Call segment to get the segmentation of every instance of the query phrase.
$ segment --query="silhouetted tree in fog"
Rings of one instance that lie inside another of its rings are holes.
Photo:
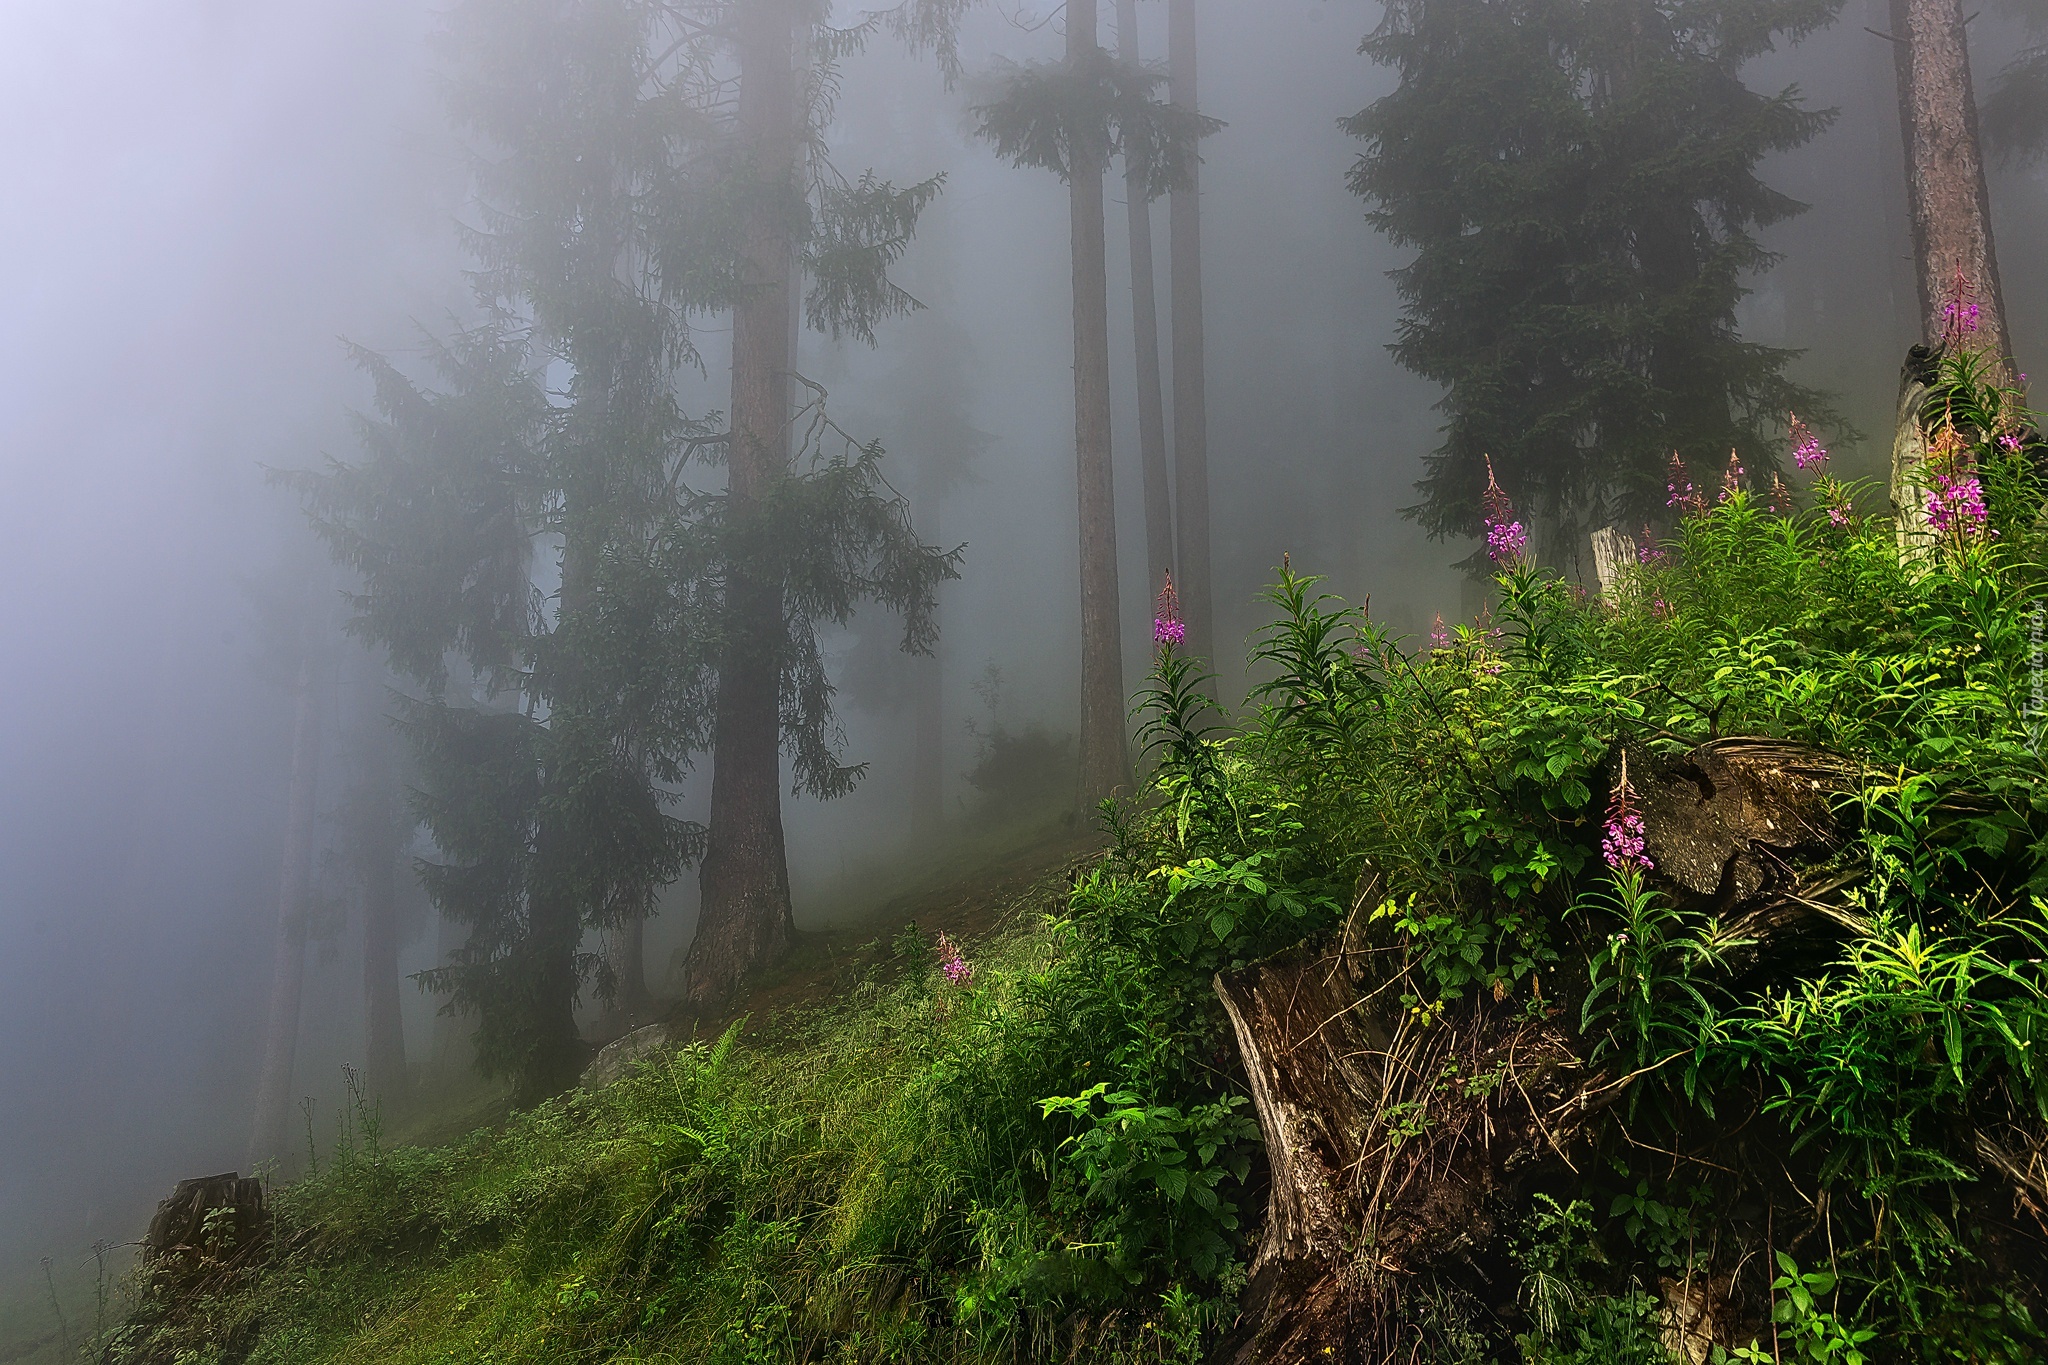
[[[424,689],[403,714],[420,774],[417,808],[443,857],[423,874],[439,910],[470,928],[465,945],[424,979],[479,1016],[478,1061],[530,1100],[568,1083],[584,1055],[573,1008],[587,981],[610,993],[608,964],[581,948],[589,930],[628,930],[690,861],[703,858],[705,899],[685,978],[691,1001],[711,1004],[788,942],[791,920],[780,826],[781,752],[790,751],[800,787],[824,798],[849,791],[861,770],[839,760],[816,628],[873,599],[906,613],[905,647],[929,648],[932,595],[953,564],[912,535],[905,506],[879,478],[881,448],[840,434],[814,389],[792,404],[789,341],[800,266],[814,282],[805,312],[814,326],[871,339],[876,320],[915,305],[887,279],[938,181],[902,188],[833,172],[818,137],[837,57],[875,27],[942,48],[949,41],[952,0],[924,0],[835,33],[809,0],[677,4],[651,0],[467,0],[450,15],[457,112],[479,143],[479,290],[491,320],[438,350],[438,393],[367,352],[382,420],[365,422],[365,459],[298,480],[335,552],[364,576],[357,627]],[[690,321],[721,312],[734,315],[731,424],[686,418],[674,396],[678,371],[701,366]],[[667,809],[696,754],[715,752],[710,830],[675,819]],[[444,700],[451,653],[514,708],[455,706]],[[722,462],[725,486],[704,492],[688,480]]]
[[[323,718],[333,688],[322,667],[325,660],[324,613],[306,612],[292,625],[292,725],[283,845],[281,852],[269,1003],[248,1161],[250,1168],[281,1155],[285,1149],[291,1112],[310,910]]]
[[[1151,212],[1153,191],[1148,170],[1141,162],[1142,148],[1127,146],[1124,151],[1127,222],[1131,277],[1141,475],[1145,514],[1147,583],[1160,583],[1174,569],[1174,523],[1168,459]],[[1137,0],[1116,0],[1117,56],[1130,67],[1142,67]]]
[[[409,1097],[399,961],[401,933],[400,879],[416,821],[406,802],[402,743],[390,718],[390,680],[385,670],[364,651],[352,660],[356,693],[347,741],[357,758],[357,771],[336,815],[337,851],[358,894],[362,913],[363,991],[365,1031],[364,1078],[369,1093],[386,1105],[403,1106]]]
[[[1169,221],[1177,591],[1187,634],[1185,649],[1192,657],[1214,659],[1213,587],[1206,376],[1206,341],[1200,201],[1200,156],[1191,151],[1170,193]],[[1196,0],[1167,0],[1169,24],[1169,94],[1178,124],[1213,131],[1223,125],[1199,114]]]
[[[1796,87],[1768,95],[1747,89],[1740,74],[1748,59],[1831,21],[1839,0],[1769,0],[1741,9],[1701,0],[1393,0],[1363,50],[1400,73],[1399,88],[1346,122],[1367,143],[1349,185],[1371,205],[1370,221],[1417,256],[1395,275],[1405,307],[1392,350],[1403,366],[1444,385],[1445,442],[1427,460],[1416,517],[1437,537],[1477,534],[1489,453],[1501,480],[1570,554],[1579,535],[1619,518],[1631,523],[1662,512],[1670,454],[1718,472],[1734,448],[1753,477],[1767,478],[1777,463],[1775,430],[1794,408],[1810,420],[1831,420],[1826,401],[1784,377],[1794,353],[1742,340],[1733,316],[1747,276],[1773,263],[1754,232],[1803,208],[1756,176],[1761,158],[1812,139],[1832,116],[1803,106]]]
[[[1185,182],[1203,121],[1150,98],[1157,76],[1114,60],[1099,47],[1096,0],[1069,0],[1065,7],[1066,59],[1059,65],[1010,70],[999,98],[977,110],[980,132],[1007,162],[1056,172],[1069,189],[1081,613],[1081,797],[1084,805],[1103,799],[1129,778],[1113,492],[1103,180],[1112,156],[1119,152],[1150,179],[1144,189],[1154,196]]]

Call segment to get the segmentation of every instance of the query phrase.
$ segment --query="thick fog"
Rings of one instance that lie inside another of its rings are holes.
[[[370,401],[343,338],[407,359],[472,309],[457,225],[472,219],[464,158],[438,95],[434,0],[14,0],[0,42],[0,363],[7,530],[1,537],[0,939],[0,1291],[47,1255],[75,1265],[96,1237],[127,1242],[174,1180],[243,1162],[267,1008],[293,719],[280,640],[296,615],[342,616],[339,580],[293,502],[263,472],[354,453],[350,414]],[[1455,562],[1473,546],[1430,542],[1400,515],[1436,437],[1435,390],[1391,362],[1399,253],[1369,227],[1343,178],[1359,147],[1337,125],[1392,85],[1355,47],[1381,14],[1364,0],[1206,0],[1203,105],[1229,126],[1206,145],[1204,189],[1216,590],[1226,694],[1238,691],[1237,643],[1263,619],[1255,596],[1284,552],[1410,634],[1467,609]],[[965,546],[961,577],[940,599],[948,804],[966,810],[977,726],[1078,728],[1078,625],[1066,194],[1052,175],[1008,169],[969,134],[968,98],[924,62],[880,44],[849,61],[832,138],[839,163],[908,181],[942,170],[949,180],[900,273],[926,310],[886,324],[875,349],[805,336],[800,368],[830,391],[839,422],[892,448],[888,469],[931,539]],[[1767,239],[1785,257],[1742,309],[1751,339],[1807,349],[1796,376],[1832,390],[1865,433],[1884,433],[1915,315],[1891,67],[1879,0],[1851,0],[1834,27],[1752,66],[1752,86],[1798,85],[1842,114],[1831,131],[1765,168],[1772,183],[1814,206]],[[910,747],[890,622],[878,614],[828,638],[849,757],[872,764],[867,783],[840,802],[791,801],[786,816],[800,927],[854,917],[895,865],[918,858],[903,816]],[[1110,177],[1110,288],[1127,686],[1136,687],[1150,654],[1120,177]],[[309,951],[295,1089],[332,1107],[343,1064],[362,1060],[361,966],[338,890],[331,933]],[[2036,352],[2048,274],[2038,252],[2045,191],[2037,174],[2000,169],[1992,186],[2008,307],[2022,364]],[[323,674],[322,828],[329,827],[352,769],[340,721],[386,707],[381,680],[351,657]],[[965,65],[1058,55],[1047,4],[1004,0],[970,17]],[[649,929],[649,983],[659,993],[694,923],[695,877],[686,873]],[[429,999],[407,985],[405,1028],[416,1065],[452,1044]],[[1980,81],[2025,34],[2018,17],[1992,8],[1973,27]],[[684,404],[698,413],[727,406],[715,323]],[[406,914],[405,970],[433,965],[442,939],[415,892]],[[1875,435],[1850,456],[1851,472],[1876,472],[1884,443]],[[1163,56],[1163,5],[1145,4],[1150,56]],[[976,685],[992,666],[1003,680],[994,716]],[[702,772],[681,810],[703,815]]]

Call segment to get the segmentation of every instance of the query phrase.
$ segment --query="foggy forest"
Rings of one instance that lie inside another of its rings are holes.
[[[0,8],[0,341],[6,709],[0,770],[0,1365],[311,1365],[315,1362],[1142,1362],[1662,1364],[2048,1361],[2048,438],[2027,396],[2048,303],[2048,4],[2041,0],[14,0]]]

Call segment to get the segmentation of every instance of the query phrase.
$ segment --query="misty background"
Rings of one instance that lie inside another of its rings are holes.
[[[96,1238],[128,1242],[177,1178],[235,1168],[243,1152],[261,1052],[290,755],[291,708],[277,625],[299,611],[340,613],[339,588],[293,501],[263,474],[355,452],[350,415],[369,401],[341,339],[411,359],[472,309],[456,225],[470,213],[464,157],[439,100],[432,0],[100,0],[9,0],[0,51],[0,452],[7,525],[0,539],[0,1291],[47,1256],[75,1266]],[[1238,642],[1265,619],[1255,596],[1284,552],[1409,635],[1466,610],[1458,544],[1431,543],[1399,514],[1436,436],[1435,391],[1390,361],[1400,254],[1370,230],[1343,177],[1359,148],[1336,124],[1393,87],[1356,49],[1380,11],[1364,0],[1209,0],[1203,6],[1203,107],[1230,126],[1205,144],[1204,209],[1218,639]],[[975,723],[1076,729],[1078,636],[1066,200],[1054,177],[1008,170],[968,135],[971,84],[949,92],[933,68],[880,45],[848,62],[835,153],[902,183],[942,170],[949,179],[899,274],[927,310],[887,324],[876,350],[805,335],[800,362],[853,432],[881,439],[927,539],[966,546],[962,577],[941,594],[949,806],[966,809]],[[1765,236],[1784,258],[1743,308],[1747,337],[1808,350],[1794,377],[1832,390],[1869,440],[1836,453],[1846,476],[1880,472],[1902,353],[1917,334],[1895,99],[1883,3],[1850,0],[1835,26],[1750,68],[1754,88],[1796,84],[1841,118],[1809,145],[1765,164],[1766,179],[1814,207]],[[898,628],[879,613],[829,640],[850,758],[872,764],[867,782],[843,802],[789,804],[789,850],[800,926],[856,916],[890,865],[918,857],[901,814],[908,785],[908,721],[880,652]],[[1127,685],[1137,685],[1150,653],[1119,175],[1110,177],[1110,280]],[[328,939],[311,950],[295,1086],[332,1115],[343,1064],[362,1060],[360,969],[338,893]],[[2041,174],[1994,166],[1991,188],[2016,354],[2034,358],[2047,283]],[[1046,4],[1007,0],[970,18],[965,64],[1057,55]],[[685,874],[648,928],[649,983],[659,992],[694,920],[695,877]],[[347,658],[322,678],[330,746],[340,718],[376,710],[380,682]],[[2025,34],[2024,13],[1990,7],[1971,28],[1979,90]],[[417,1063],[436,1045],[435,1000],[406,988],[406,1039]],[[708,377],[683,392],[691,412],[726,406],[717,334],[705,336]],[[437,927],[413,894],[405,970],[435,962]],[[330,827],[352,756],[326,754],[319,809]],[[1163,6],[1144,4],[1148,57],[1163,56]],[[992,665],[1003,681],[994,717],[974,685]],[[1242,695],[1235,652],[1224,651],[1225,693]]]

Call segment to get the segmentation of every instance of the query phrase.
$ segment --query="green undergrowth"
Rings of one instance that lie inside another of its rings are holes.
[[[1176,1359],[1217,1309],[1200,1288],[1221,1281],[1237,1220],[1230,1197],[1245,1170],[1252,1125],[1236,1103],[1178,1110],[1157,1105],[1108,1144],[1093,1139],[1108,1108],[1090,1080],[1111,1052],[1104,1040],[1143,1044],[1157,996],[1103,992],[1099,944],[1067,917],[1050,917],[973,947],[957,985],[918,934],[900,944],[901,980],[860,985],[838,1003],[785,1021],[772,1050],[742,1042],[738,1032],[658,1058],[603,1092],[572,1094],[447,1147],[380,1149],[367,1121],[321,1171],[280,1193],[281,1256],[274,1267],[207,1306],[193,1340],[233,1341],[242,1322],[260,1328],[251,1361],[785,1360],[804,1357],[807,1341],[832,1340],[836,1359],[1009,1358],[1035,1332],[1081,1332],[1106,1359]],[[1207,1271],[1144,1301],[1149,1267],[1162,1254]],[[1100,1306],[1054,1322],[1033,1310],[1052,1303]],[[1118,1221],[1133,1198],[1158,1217]],[[1079,1131],[1071,1167],[1059,1144]],[[1091,1198],[1083,1149],[1103,1195]],[[1075,1095],[1065,1112],[1040,1100]]]
[[[1106,806],[1111,852],[983,941],[902,935],[890,961],[825,1005],[657,1058],[611,1089],[565,1096],[448,1147],[387,1149],[368,1118],[323,1170],[281,1191],[274,1253],[154,1321],[138,1317],[114,1361],[874,1362],[1198,1360],[1235,1325],[1268,1174],[1214,976],[1301,944],[1353,944],[1370,961],[1369,1007],[1395,1023],[1390,1068],[1472,1020],[1519,1020],[1569,1043],[1589,1102],[1574,1161],[1526,1153],[1488,1216],[1499,1230],[1456,1263],[1391,1280],[1360,1257],[1394,1360],[1659,1363],[1671,1359],[1677,1310],[1700,1305],[1719,1360],[2040,1360],[2048,1183],[2048,788],[2036,738],[2044,698],[2039,441],[2016,395],[1967,356],[1948,358],[1933,399],[1940,475],[1977,478],[1986,506],[1907,542],[1823,478],[1792,508],[1736,488],[1674,499],[1676,521],[1602,602],[1509,550],[1491,618],[1412,643],[1284,570],[1253,659],[1262,684],[1241,719],[1215,712],[1194,662],[1165,647],[1138,714],[1153,772],[1138,800]],[[1786,842],[1761,887],[1691,891],[1629,842],[1641,795],[1728,736],[1763,742],[1826,779],[1825,834]],[[1513,1104],[1511,1075],[1443,1074],[1374,1117],[1366,1155],[1433,1139],[1431,1095]]]

